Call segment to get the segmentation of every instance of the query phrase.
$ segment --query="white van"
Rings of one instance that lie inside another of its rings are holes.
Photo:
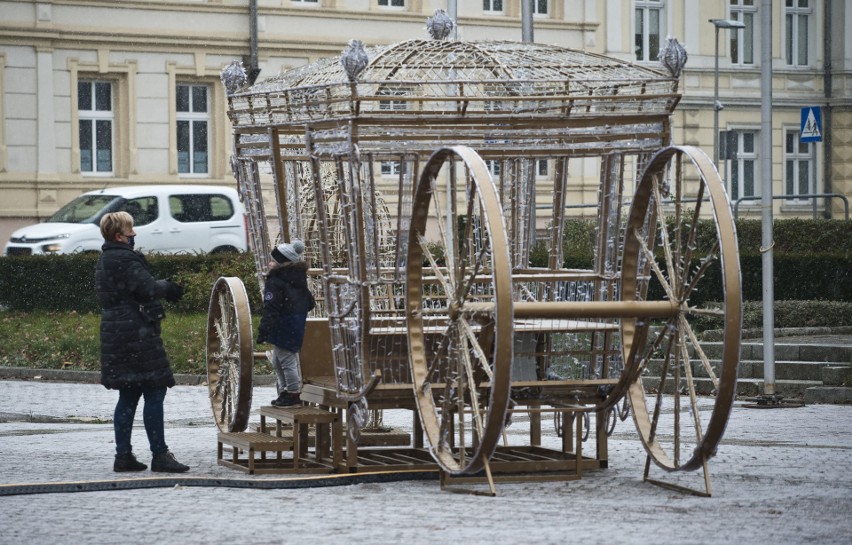
[[[215,186],[180,185],[122,187],[92,191],[79,196],[42,223],[28,226],[14,232],[5,248],[5,255],[60,254],[78,252],[99,252],[104,241],[100,233],[99,222],[106,213],[125,210],[134,217],[134,229],[136,233],[136,249],[148,253],[238,252],[247,250],[247,234],[245,213],[235,189]]]

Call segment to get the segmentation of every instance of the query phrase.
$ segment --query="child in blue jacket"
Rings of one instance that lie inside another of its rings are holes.
[[[308,264],[301,259],[306,247],[301,240],[295,239],[290,244],[284,243],[277,246],[271,253],[270,269],[267,274],[264,290],[264,303],[259,331],[258,343],[268,342],[273,344],[270,360],[275,373],[278,397],[270,403],[275,406],[288,406],[300,404],[301,377],[298,355],[303,342],[307,315],[315,307],[315,300],[308,288],[307,281]]]

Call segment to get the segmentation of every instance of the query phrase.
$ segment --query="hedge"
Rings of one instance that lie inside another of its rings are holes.
[[[71,254],[43,256],[0,257],[0,305],[13,310],[27,311],[34,310],[91,312],[99,310],[95,292],[94,275],[98,254]],[[237,276],[244,282],[252,308],[260,309],[261,299],[253,259],[250,253],[236,254],[152,255],[147,258],[156,277],[174,280],[185,287],[185,295],[179,303],[166,305],[172,310],[182,312],[207,312],[211,290],[214,283],[219,276]]]
[[[852,301],[852,222],[837,220],[796,220],[775,221],[773,254],[775,300],[815,300]],[[15,310],[44,310],[90,312],[98,310],[94,287],[94,270],[98,255],[88,254],[52,256],[0,257],[0,305]],[[148,259],[157,277],[173,279],[186,287],[185,297],[171,309],[184,312],[206,312],[213,283],[219,276],[238,276],[245,284],[252,308],[259,309],[262,304],[251,253],[209,255],[151,255]],[[744,301],[762,301],[762,256],[760,252],[762,228],[760,220],[740,220],[737,224]],[[566,268],[591,268],[596,237],[594,223],[583,220],[569,220],[566,224],[563,246]],[[719,301],[722,295],[704,287],[719,286],[718,265],[707,271],[707,281],[692,301]],[[547,249],[540,243],[532,250],[531,261],[532,266],[544,266],[547,262]],[[698,227],[699,237],[714,237],[713,221],[702,220]]]

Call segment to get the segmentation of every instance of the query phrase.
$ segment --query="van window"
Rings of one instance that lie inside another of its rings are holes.
[[[48,219],[47,218],[46,223],[96,223],[100,218],[99,213],[108,205],[118,198],[114,195],[82,195],[64,206]]]
[[[169,197],[169,203],[170,213],[177,221],[187,223],[194,222],[223,221],[231,218],[234,214],[234,209],[230,199],[220,194],[191,194],[187,195],[174,195]]]
[[[119,209],[129,213],[134,219],[134,226],[143,226],[155,221],[158,217],[158,213],[157,198],[152,196],[126,200]]]

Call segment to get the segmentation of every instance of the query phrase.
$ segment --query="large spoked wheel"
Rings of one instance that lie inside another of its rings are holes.
[[[424,168],[415,195],[409,241],[407,273],[407,308],[409,357],[417,405],[431,453],[443,470],[451,474],[471,474],[483,469],[496,448],[501,436],[509,402],[512,349],[512,304],[509,247],[497,192],[482,159],[470,148],[459,146],[436,150]]]
[[[240,432],[246,430],[251,410],[253,358],[252,328],[249,302],[244,285],[238,277],[220,277],[213,287],[208,314],[207,341],[207,370],[209,394],[215,422],[221,431]]]
[[[626,372],[630,383],[628,391],[635,423],[647,453],[659,467],[671,471],[697,469],[713,456],[722,437],[734,401],[741,339],[742,309],[739,258],[735,226],[724,185],[707,155],[697,147],[668,147],[655,155],[644,172],[634,197],[626,228],[622,272],[622,299],[627,300],[675,300],[678,307],[677,315],[664,320],[622,319],[622,330]],[[724,331],[720,353],[700,341],[696,332],[696,321],[722,318]],[[701,230],[701,214],[712,216],[715,229]],[[660,378],[658,383],[644,384],[643,376]]]

